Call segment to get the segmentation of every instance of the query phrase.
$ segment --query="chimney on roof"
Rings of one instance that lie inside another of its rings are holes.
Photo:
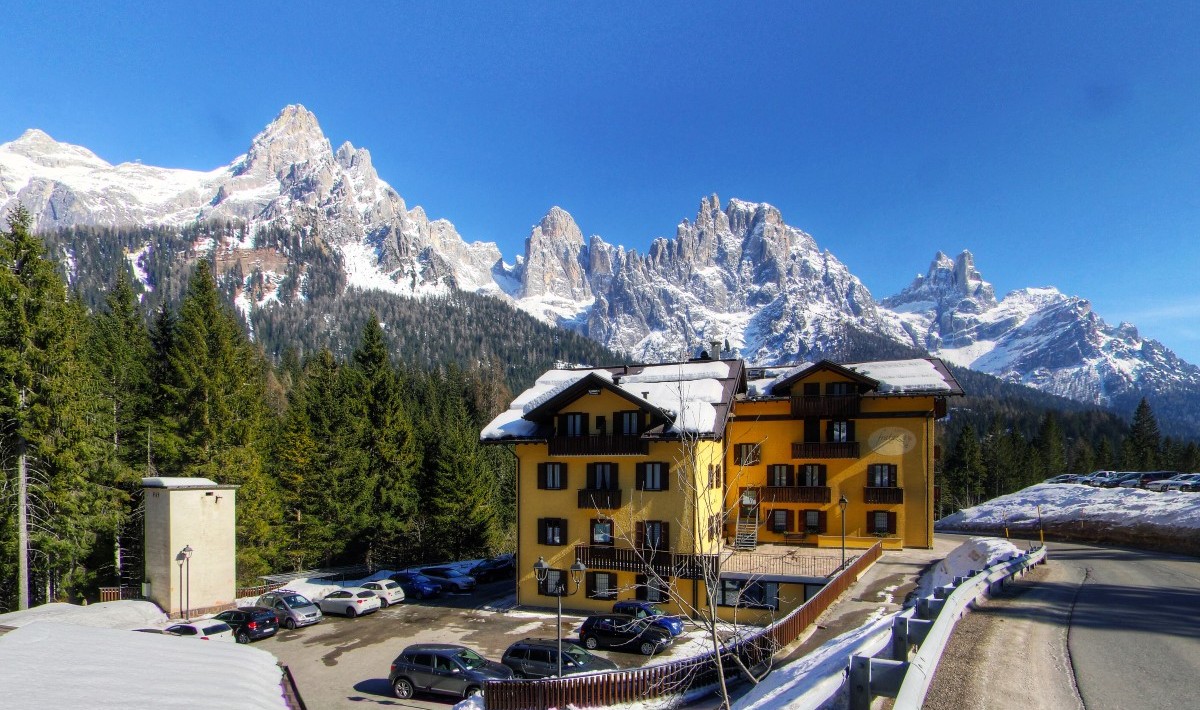
[[[719,360],[721,356],[721,341],[718,339],[714,339],[710,341],[710,347],[709,351],[711,360]]]

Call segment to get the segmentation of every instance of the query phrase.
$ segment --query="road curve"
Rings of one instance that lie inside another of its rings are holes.
[[[1197,708],[1195,689],[1200,673],[1200,559],[1153,552],[1065,543],[1049,543],[1047,564],[964,618],[957,627],[935,676],[925,708],[937,710],[980,708],[1123,710],[1130,708]]]

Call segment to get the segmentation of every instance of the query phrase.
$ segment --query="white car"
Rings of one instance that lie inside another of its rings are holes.
[[[167,627],[162,631],[167,634],[206,640],[228,641],[232,643],[236,642],[232,628],[224,622],[215,619],[178,623]]]
[[[379,599],[382,607],[386,608],[392,604],[403,602],[405,599],[404,591],[398,583],[389,579],[384,580],[368,582],[361,584],[362,588],[374,591]]]
[[[351,618],[364,614],[376,611],[381,608],[381,602],[375,591],[361,587],[345,587],[330,593],[316,602],[321,611],[327,614],[331,613],[344,615]]]
[[[1147,483],[1145,488],[1152,491],[1163,492],[1174,489],[1178,489],[1180,484],[1191,482],[1191,477],[1196,474],[1180,474],[1173,477],[1154,481]]]

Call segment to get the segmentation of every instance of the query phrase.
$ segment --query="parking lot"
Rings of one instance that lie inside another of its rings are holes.
[[[448,708],[458,699],[424,694],[409,700],[399,700],[393,695],[387,679],[391,661],[409,644],[424,642],[455,643],[474,648],[489,659],[498,661],[509,644],[526,637],[555,638],[555,614],[512,609],[513,584],[511,580],[482,585],[471,595],[450,594],[434,600],[408,601],[354,620],[330,615],[317,625],[292,631],[281,629],[277,636],[255,643],[256,647],[272,652],[291,669],[306,704],[312,708],[343,708],[376,705],[403,708]],[[704,643],[702,631],[690,628],[666,653],[651,660],[637,654],[597,651],[624,668],[662,661],[663,657],[684,657],[702,652]],[[563,614],[563,638],[573,640],[584,617]]]

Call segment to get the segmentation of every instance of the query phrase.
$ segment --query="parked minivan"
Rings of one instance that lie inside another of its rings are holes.
[[[288,629],[293,629],[318,623],[324,618],[321,610],[311,601],[304,596],[292,590],[284,589],[266,593],[258,598],[255,605],[271,608],[275,613],[281,625]]]

